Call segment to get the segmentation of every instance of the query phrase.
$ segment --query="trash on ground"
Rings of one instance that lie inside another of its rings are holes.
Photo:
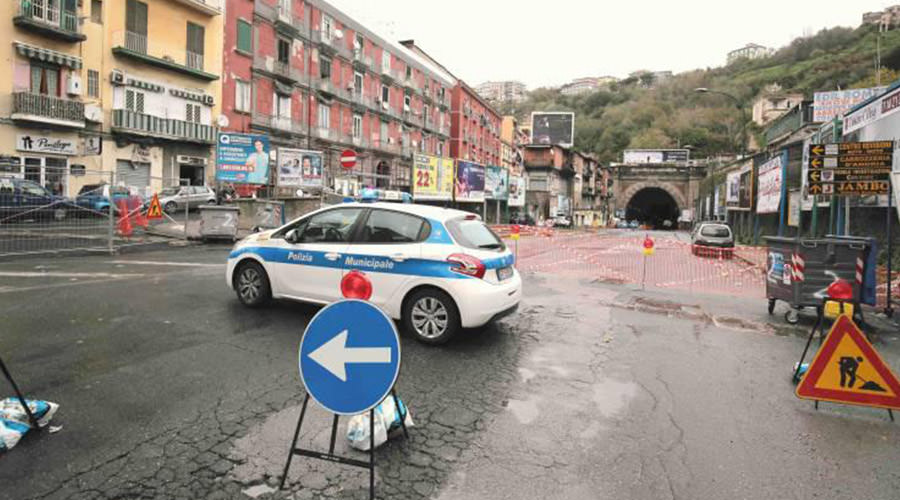
[[[0,400],[0,452],[4,452],[14,447],[31,428],[28,416],[17,397]],[[26,403],[41,427],[47,426],[60,405],[54,403],[40,400],[30,400],[26,399]]]
[[[393,397],[388,397],[374,409],[374,444],[376,448],[386,442],[390,432],[401,428],[401,417],[407,428],[415,426],[408,409],[398,397],[396,406]],[[353,448],[364,451],[369,451],[370,439],[369,432],[370,428],[369,411],[365,413],[353,416],[348,423],[347,430],[347,438]],[[397,407],[399,404],[399,412]]]

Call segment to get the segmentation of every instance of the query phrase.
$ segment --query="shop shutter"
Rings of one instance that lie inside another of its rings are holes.
[[[116,169],[116,184],[139,188],[148,187],[150,184],[150,164],[134,163],[127,160],[117,160]]]

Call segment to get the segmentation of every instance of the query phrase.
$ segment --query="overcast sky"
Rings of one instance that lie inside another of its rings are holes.
[[[696,0],[664,1],[610,0],[458,0],[451,2],[419,0],[328,0],[336,7],[392,41],[411,38],[456,75],[472,85],[488,80],[520,80],[531,88],[560,85],[578,77],[610,75],[621,78],[638,69],[682,71],[723,65],[727,52],[750,42],[780,48],[796,37],[814,33],[825,27],[860,25],[862,12],[881,9],[896,2],[873,0],[838,1],[830,0],[757,0],[745,2]]]

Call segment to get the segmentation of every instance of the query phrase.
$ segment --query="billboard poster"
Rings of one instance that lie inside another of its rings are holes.
[[[574,143],[574,113],[570,112],[532,112],[531,119],[532,128],[531,129],[532,135],[531,140],[531,144],[560,145],[566,147],[571,147]]]
[[[413,168],[413,197],[417,200],[451,200],[453,196],[454,174],[453,159],[424,155],[416,155]]]
[[[277,148],[277,186],[282,187],[322,187],[324,182],[323,175],[323,158],[321,152],[289,148]]]
[[[799,225],[801,210],[801,194],[799,190],[789,191],[788,204],[788,226],[795,227]]]
[[[896,89],[845,116],[843,122],[842,134],[846,136],[861,128],[878,121],[883,118],[895,113],[900,109],[900,89]]]
[[[526,179],[521,176],[509,176],[508,207],[522,207],[525,205],[526,189]]]
[[[778,213],[781,197],[781,192],[783,177],[783,155],[779,154],[766,162],[759,167],[758,182],[757,208],[756,210],[757,214]]]
[[[753,176],[752,161],[748,161],[739,171],[740,178],[739,185],[739,198],[738,209],[743,210],[750,210],[752,207],[752,203],[754,195],[754,181]]]
[[[841,116],[860,103],[884,92],[887,87],[874,87],[872,88],[865,88],[835,91],[815,92],[814,99],[813,122],[827,122]]]
[[[487,166],[485,169],[485,198],[493,200],[507,200],[509,188],[508,183],[508,170],[498,166]]]
[[[689,149],[663,149],[659,150],[637,149],[632,149],[623,151],[623,162],[627,164],[653,164],[676,163],[683,163],[689,161]]]
[[[485,199],[485,169],[483,165],[478,164],[471,162],[459,160],[456,165],[455,188],[455,193],[454,197],[455,201],[474,202],[483,202]]]
[[[735,208],[739,207],[740,197],[740,187],[741,171],[736,171],[727,174],[726,181],[726,206],[729,208]]]
[[[216,181],[252,184],[268,184],[269,172],[270,146],[268,136],[263,135],[245,134],[219,133],[217,142],[216,155]]]

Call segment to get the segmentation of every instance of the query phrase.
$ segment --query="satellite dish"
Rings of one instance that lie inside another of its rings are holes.
[[[339,39],[342,39],[344,35],[342,30],[338,29],[335,29],[334,32],[334,36]]]
[[[304,191],[303,193],[302,189],[297,189],[295,194],[298,198],[302,198],[304,195]]]
[[[229,126],[229,120],[227,116],[223,114],[218,116],[217,120],[217,124],[220,128],[224,128]]]

